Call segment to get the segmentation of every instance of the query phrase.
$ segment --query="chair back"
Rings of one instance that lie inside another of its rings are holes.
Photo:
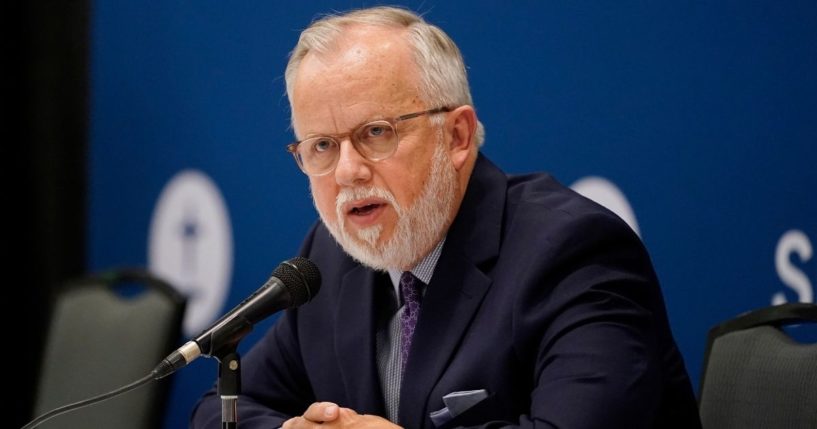
[[[814,324],[817,320],[817,304],[801,303],[790,303],[747,312],[710,329],[700,388],[699,408],[704,429],[759,428],[817,429],[817,343],[797,341],[783,329],[815,328],[815,325],[795,327],[791,325]]]
[[[143,269],[118,269],[96,275],[91,275],[71,282],[57,292],[45,344],[35,406],[35,417],[58,407],[109,392],[144,377],[169,353],[176,347],[180,339],[186,300],[171,285]],[[164,414],[170,380],[163,379],[102,402],[58,416],[41,424],[40,428],[98,428],[143,429],[159,427]]]

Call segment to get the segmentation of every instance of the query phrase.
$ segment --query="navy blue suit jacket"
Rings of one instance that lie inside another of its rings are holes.
[[[699,428],[700,424],[690,381],[670,330],[660,288],[649,257],[637,235],[614,214],[556,182],[548,175],[507,176],[480,154],[460,210],[447,235],[436,270],[427,287],[401,389],[399,423],[408,428],[435,428],[428,414],[444,407],[442,396],[455,391],[485,389],[490,396],[442,426],[500,426],[578,428]],[[238,411],[240,428],[277,428],[287,417],[299,415],[314,401],[331,401],[360,413],[384,415],[384,403],[377,373],[374,338],[383,305],[378,296],[390,288],[385,276],[359,265],[343,252],[320,222],[308,234],[301,253],[318,265],[323,277],[322,289],[312,302],[286,312],[243,359],[243,382]],[[192,415],[192,428],[218,428],[221,420],[220,399],[212,390],[203,397]]]

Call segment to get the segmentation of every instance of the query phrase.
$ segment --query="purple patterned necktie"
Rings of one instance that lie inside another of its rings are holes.
[[[401,359],[403,372],[405,371],[406,363],[419,313],[422,299],[422,291],[423,283],[410,272],[407,271],[402,274],[400,280],[400,287],[401,293],[405,307],[401,316]]]

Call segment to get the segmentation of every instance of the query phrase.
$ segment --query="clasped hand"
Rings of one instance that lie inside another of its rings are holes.
[[[323,428],[354,428],[358,429],[375,428],[399,428],[401,427],[381,417],[373,415],[362,415],[351,409],[340,407],[336,404],[329,402],[316,402],[309,406],[302,416],[295,417],[288,420],[283,424],[282,429],[297,429],[316,428],[319,426]]]

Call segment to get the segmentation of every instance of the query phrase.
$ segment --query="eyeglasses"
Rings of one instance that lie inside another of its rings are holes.
[[[315,136],[289,144],[285,149],[292,154],[301,170],[306,174],[312,176],[320,176],[330,173],[336,167],[340,152],[340,143],[344,138],[349,137],[355,149],[366,159],[372,161],[380,161],[388,158],[394,154],[398,145],[399,139],[395,124],[399,122],[425,115],[431,115],[444,112],[449,112],[453,109],[446,107],[441,107],[424,111],[404,115],[394,118],[378,120],[366,123],[347,133],[330,136]]]

